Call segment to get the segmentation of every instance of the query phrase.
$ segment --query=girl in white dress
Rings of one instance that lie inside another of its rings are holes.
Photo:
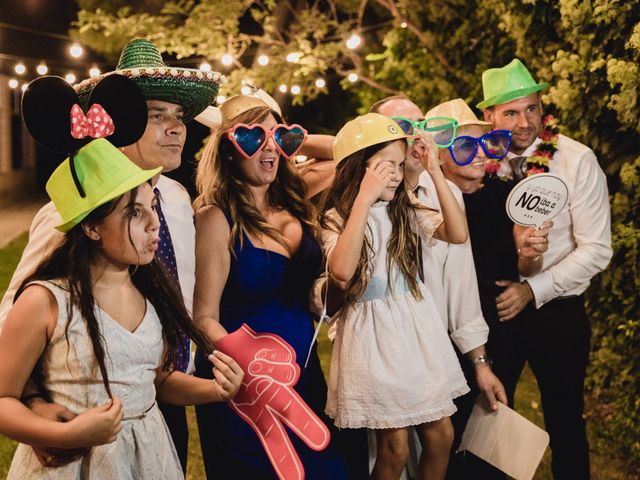
[[[180,479],[184,476],[171,438],[155,400],[184,405],[224,401],[236,393],[243,373],[231,358],[219,352],[210,355],[216,381],[204,380],[173,370],[178,335],[185,331],[203,348],[211,348],[203,334],[192,325],[181,297],[154,257],[159,242],[159,223],[155,208],[157,199],[147,181],[162,169],[141,170],[105,139],[94,140],[57,168],[46,187],[63,221],[58,229],[66,232],[63,243],[24,281],[0,336],[0,433],[20,442],[8,474],[9,479],[41,478],[52,479]],[[78,415],[66,423],[43,418],[28,409],[19,399],[33,371],[47,398]],[[30,446],[77,450],[77,458],[63,466],[43,466]]]
[[[434,180],[442,209],[441,213],[420,205],[403,185],[403,168],[408,138],[391,118],[371,113],[347,123],[338,134],[334,146],[334,159],[337,163],[335,181],[326,198],[321,221],[330,282],[344,293],[345,304],[337,314],[339,320],[332,352],[327,411],[339,428],[375,428],[378,455],[371,477],[378,479],[399,478],[408,458],[408,427],[416,426],[423,445],[420,467],[421,478],[444,478],[453,434],[449,416],[456,410],[452,399],[467,392],[468,388],[447,333],[429,292],[420,278],[419,242],[428,242],[431,237],[455,243],[464,243],[468,234],[465,216],[448,187],[437,160],[435,145],[428,137],[419,140],[429,143],[422,163]]]

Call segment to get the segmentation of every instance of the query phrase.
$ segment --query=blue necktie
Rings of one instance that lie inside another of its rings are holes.
[[[175,252],[166,220],[161,208],[161,198],[160,191],[154,187],[154,192],[157,198],[156,212],[158,216],[160,225],[159,232],[159,244],[156,256],[163,265],[169,276],[168,280],[172,282],[177,292],[181,294],[177,265],[176,261]],[[181,333],[179,337],[176,352],[176,361],[174,366],[176,371],[186,372],[190,358],[190,340],[188,335]]]

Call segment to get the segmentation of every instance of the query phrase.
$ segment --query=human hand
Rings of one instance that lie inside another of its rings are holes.
[[[293,388],[299,379],[300,371],[293,348],[280,337],[274,334],[256,333],[245,324],[241,328],[217,341],[216,348],[229,354],[234,357],[245,373],[244,380],[238,393],[227,402],[233,410],[250,425],[257,435],[279,478],[289,480],[304,479],[304,468],[284,428],[283,422],[294,432],[313,450],[322,450],[328,445],[330,438],[329,430]]]
[[[443,174],[440,165],[438,149],[437,144],[430,133],[417,129],[415,143],[419,143],[424,147],[419,150],[421,155],[420,160],[423,167],[431,176],[439,174]]]
[[[553,225],[553,221],[547,221],[538,229],[532,226],[526,227],[516,224],[514,224],[513,232],[515,245],[520,258],[527,262],[533,262],[538,260],[542,254],[548,250],[548,238],[549,230]]]
[[[118,433],[122,430],[122,421],[123,417],[122,404],[118,397],[114,397],[110,400],[102,405],[86,410],[67,423],[69,431],[69,438],[65,447],[73,448],[84,447],[91,447],[111,443],[115,441]]]
[[[367,168],[364,176],[361,182],[358,196],[369,205],[375,203],[380,197],[392,178],[394,169],[393,164],[387,160],[379,159],[375,159]]]
[[[89,452],[89,448],[64,449],[48,447],[39,447],[31,446],[36,457],[43,467],[59,467],[70,463]],[[48,402],[41,397],[34,397],[25,404],[35,413],[44,418],[60,422],[67,422],[73,420],[77,415],[63,406]]]
[[[503,385],[496,375],[493,372],[488,364],[484,363],[479,363],[475,365],[476,381],[479,390],[484,397],[491,411],[498,411],[498,401],[504,404],[507,404],[507,396]]]
[[[215,351],[207,357],[213,363],[213,374],[216,381],[214,383],[214,392],[218,401],[226,401],[235,395],[240,388],[244,374],[237,362],[227,355],[220,351]]]
[[[529,285],[525,282],[514,282],[506,280],[500,280],[495,282],[496,286],[507,287],[496,299],[499,320],[504,321],[513,319],[516,315],[520,313],[533,298],[533,294]]]

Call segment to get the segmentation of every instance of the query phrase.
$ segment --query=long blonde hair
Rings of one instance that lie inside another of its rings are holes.
[[[282,234],[268,225],[264,217],[257,208],[247,183],[237,165],[240,154],[226,137],[228,129],[238,123],[252,124],[263,122],[271,113],[280,124],[283,118],[265,106],[251,109],[222,124],[218,132],[206,145],[196,171],[196,186],[199,194],[194,203],[194,210],[210,205],[216,205],[231,217],[232,222],[229,248],[233,255],[235,238],[238,238],[242,247],[245,234],[255,238],[265,234],[279,242],[283,247],[289,248]],[[288,211],[304,225],[309,226],[311,232],[316,236],[315,209],[306,199],[306,187],[291,164],[287,159],[280,157],[275,181],[268,187],[267,198],[269,206]]]
[[[392,288],[392,273],[395,266],[405,276],[409,289],[414,297],[418,299],[422,298],[418,283],[419,264],[418,259],[418,241],[412,226],[416,224],[416,208],[421,208],[411,201],[403,180],[396,190],[394,197],[388,204],[387,209],[392,225],[392,232],[387,242],[387,285]],[[362,180],[365,174],[367,161],[377,152],[392,142],[385,142],[359,151],[348,156],[337,165],[334,183],[324,197],[320,218],[320,227],[341,233],[349,217]],[[344,292],[345,303],[340,312],[342,314],[363,296],[371,277],[371,261],[375,253],[367,235],[365,235],[357,267]],[[342,221],[340,225],[327,212],[334,208]]]

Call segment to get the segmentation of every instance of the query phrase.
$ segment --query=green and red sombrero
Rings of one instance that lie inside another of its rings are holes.
[[[104,77],[115,73],[128,77],[138,86],[147,100],[161,100],[183,106],[185,123],[191,120],[213,102],[224,78],[219,72],[203,72],[199,70],[166,66],[157,47],[149,40],[138,38],[129,42],[122,51],[116,70],[83,81],[74,86],[81,101],[85,103],[95,85]]]

